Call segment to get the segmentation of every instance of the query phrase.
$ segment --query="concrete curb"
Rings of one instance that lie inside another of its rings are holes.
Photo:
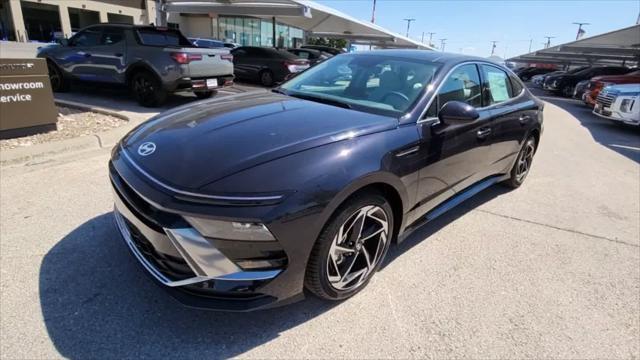
[[[111,116],[118,118],[123,120],[130,121],[129,117],[118,112],[101,107],[88,105],[72,101],[59,99],[53,99],[56,105],[68,107],[77,109],[84,110]]]
[[[128,121],[128,124],[97,134],[33,145],[28,147],[4,150],[0,151],[0,166],[12,165],[29,161],[51,155],[56,155],[62,153],[68,153],[86,150],[112,147],[127,133],[134,127],[138,125],[141,121],[132,121],[125,115],[100,107],[89,106],[71,101],[61,100],[54,100],[57,105],[65,106],[112,116]]]

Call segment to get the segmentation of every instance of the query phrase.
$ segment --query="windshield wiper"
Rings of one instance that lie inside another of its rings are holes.
[[[289,94],[280,88],[278,87],[276,88],[271,89],[272,92],[285,95],[287,95]]]
[[[331,99],[304,94],[296,93],[291,93],[287,94],[287,95],[305,100],[307,100],[322,103],[329,105],[335,106],[348,109],[352,109],[352,105],[348,103],[342,101]]]

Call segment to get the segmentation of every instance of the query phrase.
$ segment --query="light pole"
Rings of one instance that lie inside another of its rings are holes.
[[[556,37],[554,36],[544,36],[547,40],[547,42],[545,44],[545,49],[549,48],[551,44],[551,39]]]
[[[371,21],[373,23],[375,23],[375,18],[376,4],[376,0],[373,0],[373,5]]]
[[[441,51],[444,52],[445,47],[447,38],[441,38],[443,39],[439,39],[441,43]]]
[[[408,38],[409,36],[410,23],[416,20],[413,18],[406,18],[402,20],[407,21],[406,37]]]
[[[590,25],[590,23],[587,23],[573,22],[573,24],[578,25],[578,30],[576,36],[576,40],[580,40],[579,39],[582,35],[584,32],[584,30],[582,28],[583,25]]]
[[[530,39],[529,44],[529,49],[528,53],[531,53],[533,39]]]
[[[492,43],[491,55],[492,57],[495,53],[496,43],[499,41],[491,41]]]

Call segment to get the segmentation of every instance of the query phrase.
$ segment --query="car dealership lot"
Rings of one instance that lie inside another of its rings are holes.
[[[515,192],[498,187],[491,188],[439,219],[413,233],[401,246],[392,247],[387,263],[366,289],[346,302],[331,305],[312,298],[284,308],[246,314],[216,313],[185,309],[156,286],[127,252],[111,220],[112,205],[107,169],[108,150],[78,153],[0,169],[1,358],[49,358],[160,357],[213,358],[235,356],[254,358],[385,358],[464,357],[481,358],[548,357],[577,358],[638,358],[640,354],[640,132],[599,119],[577,101],[546,97],[545,131],[529,179]]]

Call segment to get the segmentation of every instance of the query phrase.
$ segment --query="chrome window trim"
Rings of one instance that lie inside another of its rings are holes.
[[[177,189],[162,182],[152,176],[133,161],[133,160],[128,154],[126,150],[121,145],[121,154],[126,158],[127,162],[143,175],[151,181],[169,191],[188,196],[198,198],[202,198],[215,200],[230,201],[274,201],[282,199],[284,195],[264,196],[224,196],[204,194],[185,191]]]
[[[426,122],[434,122],[430,125],[436,125],[440,123],[439,119],[437,117],[433,117],[423,118],[434,100],[436,95],[440,90],[446,80],[456,69],[462,66],[471,64],[477,66],[482,65],[486,65],[494,67],[503,71],[507,74],[507,78],[509,78],[509,71],[507,68],[506,71],[501,67],[491,63],[482,61],[477,61],[467,61],[460,63],[456,65],[447,72],[443,79],[440,83],[435,89],[433,93],[434,94],[427,104],[417,120],[416,124],[420,124]],[[503,105],[521,97],[525,92],[526,85],[522,84],[522,90],[518,95],[508,99],[508,100],[498,103],[493,104],[488,106],[476,108],[478,110],[488,110],[499,105]],[[480,77],[480,69],[478,69],[479,75]]]

